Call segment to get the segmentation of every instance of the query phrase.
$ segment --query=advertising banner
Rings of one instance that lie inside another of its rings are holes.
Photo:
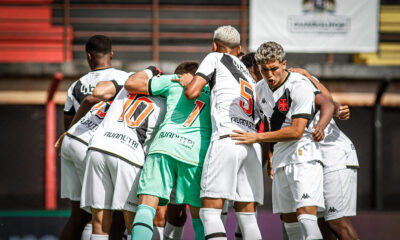
[[[261,43],[269,41],[275,41],[282,45],[287,52],[337,53],[376,52],[378,43],[379,7],[379,0],[281,0],[277,1],[273,0],[250,0],[250,50],[255,51]]]

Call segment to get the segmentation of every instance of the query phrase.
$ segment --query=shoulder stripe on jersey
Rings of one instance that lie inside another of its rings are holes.
[[[247,78],[244,75],[239,69],[235,66],[234,61],[232,57],[226,54],[225,53],[221,59],[221,62],[230,72],[238,83],[240,84],[240,79],[242,79],[247,82],[248,82]]]
[[[295,114],[297,115],[292,115],[292,119],[299,118],[304,118],[310,120],[311,118],[311,114]]]
[[[101,152],[101,153],[109,155],[120,159],[126,162],[127,163],[137,167],[142,168],[142,166],[131,161],[117,154],[101,149],[93,147],[90,147],[89,146],[88,151],[91,150]]]
[[[216,69],[214,69],[214,71],[211,75],[211,77],[209,83],[210,91],[212,90],[215,85],[216,79]]]
[[[80,105],[83,100],[88,94],[86,94],[82,93],[81,89],[83,85],[81,81],[78,81],[76,85],[74,87],[72,94]]]
[[[271,131],[275,131],[281,129],[282,126],[286,118],[286,116],[290,108],[292,100],[290,97],[290,93],[289,89],[286,89],[282,96],[275,103],[275,105],[273,109],[273,113],[271,117],[271,121],[270,123],[271,127]]]
[[[211,77],[213,76],[208,76],[200,72],[197,72],[195,75],[199,76],[205,79],[207,82],[208,84],[211,80]]]
[[[85,144],[87,147],[88,143],[82,139],[71,134],[67,132],[66,136],[67,136],[84,144]]]

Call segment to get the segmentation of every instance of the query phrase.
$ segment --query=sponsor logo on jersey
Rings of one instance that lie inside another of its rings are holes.
[[[183,146],[187,148],[192,149],[195,143],[194,141],[185,137],[184,137],[172,132],[161,132],[159,136],[159,138],[168,138],[173,139]]]
[[[104,135],[106,137],[118,140],[123,143],[128,145],[129,146],[134,150],[139,146],[139,142],[131,138],[130,137],[120,133],[109,132],[105,132]]]
[[[252,122],[245,119],[243,119],[239,117],[231,117],[231,122],[239,124],[252,129],[255,129],[255,124]]]
[[[304,193],[301,198],[301,200],[306,199],[310,199],[311,198],[308,193]]]
[[[329,207],[328,212],[329,213],[334,213],[339,211],[333,207]]]
[[[89,119],[82,119],[80,123],[84,126],[85,126],[89,129],[91,130],[95,130],[98,126],[98,125],[99,124],[95,123]]]

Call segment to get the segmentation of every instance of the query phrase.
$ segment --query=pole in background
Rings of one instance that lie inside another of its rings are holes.
[[[242,38],[242,42],[241,44],[245,51],[247,52],[249,50],[247,49],[248,43],[248,7],[247,0],[241,0],[240,17],[241,15],[240,26],[240,33]]]
[[[383,177],[382,173],[383,173],[383,151],[382,120],[382,110],[381,99],[383,95],[391,81],[391,78],[387,78],[383,81],[382,81],[378,89],[374,106],[373,138],[374,144],[373,173],[374,178],[373,179],[373,194],[374,198],[373,205],[376,210],[383,210],[383,190],[382,192],[383,180],[382,182]]]
[[[158,62],[159,60],[159,0],[153,0],[152,3],[152,61],[154,62]]]
[[[69,57],[68,55],[70,50],[69,47],[69,36],[70,16],[70,5],[69,0],[64,0],[64,8],[63,6],[64,14],[64,28],[63,39],[64,49],[63,47],[64,53],[64,62],[65,62],[69,61]]]
[[[45,210],[53,210],[57,208],[57,201],[56,160],[56,153],[55,149],[54,144],[56,140],[56,106],[54,100],[54,95],[57,89],[60,82],[63,78],[63,74],[57,71],[54,75],[51,83],[49,87],[48,92],[46,108],[46,115],[45,136],[46,134],[45,147],[46,151],[45,158]]]

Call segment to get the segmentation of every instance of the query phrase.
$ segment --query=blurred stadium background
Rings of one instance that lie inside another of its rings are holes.
[[[138,71],[151,64],[155,64],[169,74],[183,60],[201,60],[210,50],[213,30],[219,25],[233,25],[241,32],[244,49],[248,53],[252,35],[252,24],[256,24],[251,7],[257,0],[131,0],[121,1],[105,0],[0,0],[0,142],[2,158],[0,162],[0,239],[48,239],[57,239],[58,234],[68,215],[69,202],[59,199],[60,173],[59,160],[52,151],[53,142],[63,131],[63,107],[67,90],[71,83],[90,70],[86,62],[84,47],[87,38],[95,34],[103,34],[112,38],[114,53],[113,66],[128,71]],[[338,122],[340,127],[353,141],[357,150],[360,163],[358,178],[358,216],[352,219],[361,239],[394,239],[400,237],[400,166],[398,146],[400,135],[400,0],[364,0],[377,3],[376,13],[368,16],[376,22],[376,27],[365,25],[365,31],[372,29],[376,36],[375,50],[371,52],[353,51],[294,51],[287,54],[288,66],[305,68],[325,84],[339,103],[351,105],[351,120]],[[271,215],[271,183],[265,180],[265,205],[260,208],[260,224],[264,237],[269,235],[275,240],[280,234],[279,217]],[[228,232],[235,218],[230,215]],[[47,94],[55,89],[54,98]],[[264,0],[268,6],[272,0]]]

